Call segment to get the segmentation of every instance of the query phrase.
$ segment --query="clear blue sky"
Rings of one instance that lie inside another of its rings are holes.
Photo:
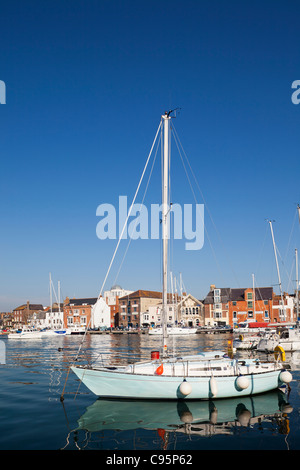
[[[220,287],[251,287],[253,272],[258,286],[276,285],[277,281],[270,230],[265,218],[273,219],[276,241],[284,264],[280,261],[283,287],[291,292],[294,287],[294,248],[300,249],[300,232],[295,207],[300,201],[299,173],[300,149],[300,107],[291,103],[292,82],[300,78],[300,1],[242,0],[151,0],[96,0],[22,1],[12,0],[1,3],[0,34],[0,79],[6,83],[6,105],[0,105],[0,154],[1,158],[0,187],[0,311],[7,311],[28,300],[46,305],[49,301],[48,275],[51,271],[54,284],[61,280],[62,296],[97,297],[114,249],[115,241],[100,241],[96,236],[96,207],[102,203],[117,204],[119,195],[133,196],[162,113],[169,108],[182,107],[175,125],[205,199],[206,234],[204,248],[198,251],[184,251],[180,243],[174,245],[171,257],[173,271],[178,276],[181,271],[186,289],[198,298],[205,297],[212,282]],[[161,252],[157,241],[132,241],[117,281],[123,288],[160,290],[161,286],[160,264]],[[174,202],[191,203],[193,199],[179,159],[174,159]],[[150,185],[147,202],[159,202],[159,163],[155,168],[158,174]],[[127,243],[123,243],[105,287],[111,288]],[[198,191],[198,203],[204,203]],[[136,201],[141,202],[143,191]]]

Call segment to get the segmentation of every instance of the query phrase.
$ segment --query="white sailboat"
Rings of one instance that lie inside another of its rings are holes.
[[[71,334],[69,330],[63,327],[63,312],[60,311],[60,284],[58,281],[58,298],[57,302],[58,306],[58,311],[59,312],[53,312],[52,307],[52,288],[56,298],[56,295],[53,284],[52,280],[51,273],[49,273],[50,297],[50,310],[49,315],[50,313],[49,323],[50,323],[48,327],[41,330],[42,337],[55,336],[63,336],[67,334]],[[54,319],[54,313],[56,314]]]
[[[157,357],[148,361],[131,364],[124,366],[115,366],[111,364],[106,366],[89,365],[85,366],[75,365],[70,368],[86,386],[95,394],[102,397],[140,399],[168,399],[166,400],[225,398],[257,394],[275,389],[284,384],[288,384],[292,379],[291,373],[284,369],[279,359],[273,362],[266,362],[250,359],[240,361],[229,357],[222,351],[201,352],[195,355],[180,356],[172,356],[168,354],[167,343],[168,335],[166,319],[167,308],[168,226],[169,221],[168,214],[169,162],[169,137],[171,117],[171,111],[164,114],[161,119],[159,128],[162,127],[163,143],[163,188],[162,211],[163,276],[163,312],[162,357]]]

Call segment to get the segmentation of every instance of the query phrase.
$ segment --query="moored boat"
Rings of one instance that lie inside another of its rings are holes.
[[[28,326],[24,326],[22,329],[14,331],[15,332],[11,332],[6,336],[10,339],[38,339],[42,338],[42,333],[39,331],[32,328]]]
[[[284,368],[279,359],[272,362],[263,362],[251,359],[239,361],[230,357],[222,351],[210,351],[188,356],[169,356],[167,345],[168,334],[167,325],[167,285],[169,217],[169,197],[168,199],[170,158],[169,151],[169,136],[171,117],[171,111],[162,116],[158,132],[162,128],[163,163],[162,218],[163,265],[162,269],[163,289],[162,316],[163,320],[162,333],[162,357],[157,357],[145,362],[139,362],[125,366],[115,366],[111,364],[106,366],[90,365],[74,365],[70,368],[86,386],[95,394],[102,397],[136,399],[148,399],[165,400],[226,398],[257,394],[275,389],[290,382],[292,378],[291,373]]]
[[[196,334],[197,332],[197,328],[181,327],[167,327],[167,334],[170,335],[178,335],[183,336],[187,335]],[[153,328],[155,327],[150,327],[148,331],[149,335],[163,335],[163,331],[161,327]]]
[[[273,352],[276,347],[279,346],[283,348],[285,352],[291,352],[300,350],[300,333],[299,329],[293,328],[284,329],[281,333],[270,333],[266,332],[261,338],[257,345],[257,350],[261,352]]]
[[[261,337],[260,335],[244,335],[240,334],[239,337],[234,339],[233,342],[233,347],[237,350],[252,350],[256,349],[259,341],[260,341]]]

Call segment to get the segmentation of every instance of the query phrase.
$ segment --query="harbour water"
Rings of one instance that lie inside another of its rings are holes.
[[[66,380],[68,368],[76,356],[79,346],[83,340],[83,336],[66,336],[29,340],[10,340],[3,336],[1,342],[5,349],[5,364],[0,365],[1,386],[0,391],[1,420],[0,425],[0,450],[68,450],[95,449],[109,451],[156,451],[239,450],[300,450],[300,398],[299,391],[300,369],[300,352],[286,355],[287,362],[292,370],[293,378],[290,393],[277,391],[257,396],[238,399],[195,402],[122,401],[97,399],[71,372]],[[160,338],[139,334],[106,334],[102,335],[86,335],[81,351],[87,352],[89,360],[107,361],[120,361],[120,356],[129,355],[138,358],[149,358],[151,351],[160,348]],[[178,353],[193,353],[205,349],[226,349],[230,334],[211,335],[197,334],[190,337],[173,337],[170,344]],[[60,400],[64,389],[64,401]],[[240,356],[250,354],[244,351]]]

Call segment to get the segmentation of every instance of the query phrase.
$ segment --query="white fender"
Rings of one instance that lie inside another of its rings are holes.
[[[292,378],[292,374],[288,371],[286,370],[284,370],[280,372],[279,378],[281,382],[287,383],[291,382]]]
[[[217,386],[216,380],[215,379],[213,375],[212,375],[210,379],[210,383],[209,381],[210,386],[210,390],[213,397],[215,397],[216,396],[218,391]]]
[[[189,395],[192,391],[192,387],[190,383],[185,380],[180,384],[179,390],[181,394],[185,396]]]
[[[239,389],[243,390],[248,388],[249,384],[249,379],[247,377],[240,375],[236,380],[236,385]]]

